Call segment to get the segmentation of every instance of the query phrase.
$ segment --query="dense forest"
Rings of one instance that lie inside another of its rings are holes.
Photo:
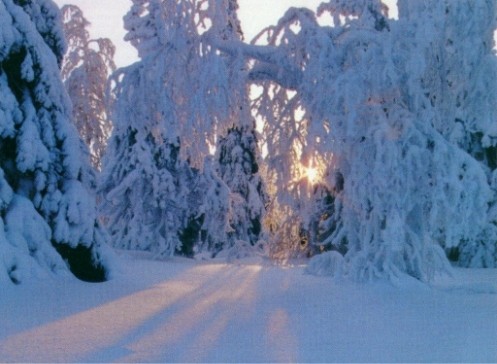
[[[113,60],[115,49],[110,39],[91,39],[83,12],[71,4],[59,9],[52,0],[0,0],[0,285],[19,284],[33,277],[72,274],[85,281],[110,280],[115,263],[114,249],[145,250],[162,259],[176,255],[199,259],[225,258],[229,261],[258,254],[281,264],[296,259],[309,259],[308,272],[361,281],[407,276],[428,282],[436,272],[449,270],[451,264],[463,267],[497,267],[497,69],[494,35],[497,25],[497,3],[493,0],[398,0],[398,19],[389,18],[388,9],[380,0],[325,0],[315,12],[305,8],[290,8],[276,24],[263,30],[254,40],[244,39],[236,0],[134,0],[124,19],[127,40],[138,50],[138,62],[117,70]]]

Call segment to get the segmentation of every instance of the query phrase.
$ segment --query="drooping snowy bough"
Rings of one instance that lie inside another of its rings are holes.
[[[495,56],[492,51],[496,12],[494,2],[448,1],[437,2],[437,7],[414,7],[419,2],[403,2],[413,13],[405,17],[402,5],[399,21],[388,20],[384,5],[379,1],[333,1],[321,5],[319,12],[330,12],[335,22],[331,28],[318,25],[315,14],[305,9],[290,9],[277,25],[266,30],[267,46],[212,41],[223,52],[239,52],[255,61],[250,78],[265,88],[256,105],[272,137],[268,144],[269,158],[278,156],[280,162],[297,151],[302,163],[315,154],[326,155],[324,181],[329,191],[334,191],[332,215],[324,214],[322,219],[332,221],[326,240],[329,249],[342,252],[315,258],[309,269],[333,275],[344,275],[356,280],[366,280],[407,274],[421,280],[429,280],[435,272],[448,268],[445,252],[459,251],[458,263],[467,266],[496,266],[496,240],[493,207],[495,203],[494,171],[495,82],[489,83],[482,72],[495,81]],[[285,197],[295,163],[294,157],[288,162],[269,165],[279,182],[277,196]],[[464,32],[459,30],[459,21],[482,40],[475,52],[466,57]],[[420,35],[435,29],[433,35],[425,39]],[[435,41],[443,46],[433,54]],[[476,77],[467,84],[468,74]],[[291,123],[280,126],[281,119]],[[459,57],[453,55],[460,48]]]
[[[72,125],[70,103],[61,80],[59,67],[65,47],[59,10],[53,2],[48,0],[26,1],[2,0],[0,4],[0,277],[0,284],[7,282],[19,283],[35,276],[72,271],[78,278],[90,281],[104,281],[108,272],[108,256],[105,246],[105,235],[97,222],[94,199],[87,190],[90,166],[84,162],[84,151],[76,130]]]
[[[469,267],[495,267],[497,254],[495,225],[497,221],[495,206],[497,199],[495,179],[497,164],[497,96],[495,79],[497,79],[497,59],[494,48],[494,33],[497,27],[496,3],[492,1],[431,1],[420,3],[399,0],[399,13],[402,24],[409,24],[409,33],[414,40],[411,44],[411,56],[405,71],[415,68],[419,71],[410,78],[406,88],[410,102],[409,106],[417,118],[429,119],[431,124],[447,141],[471,156],[473,161],[486,175],[486,179],[474,181],[466,180],[459,193],[467,193],[477,184],[490,186],[492,190],[489,206],[482,206],[482,213],[487,214],[487,222],[476,239],[456,239],[451,237],[439,239],[440,244],[459,265]],[[452,222],[459,226],[466,226],[471,223],[463,218],[465,210]]]

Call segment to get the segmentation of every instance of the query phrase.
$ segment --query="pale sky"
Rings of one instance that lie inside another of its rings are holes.
[[[137,60],[137,54],[134,48],[128,43],[123,41],[124,33],[122,17],[129,9],[131,5],[131,0],[53,0],[60,6],[67,4],[72,4],[76,5],[82,9],[86,18],[92,23],[90,30],[90,34],[94,38],[106,37],[111,39],[116,46],[116,55],[115,60],[118,67],[125,66]],[[289,7],[307,7],[313,10],[324,0],[239,0],[239,15],[246,40],[251,40],[260,30],[269,25],[275,24]],[[390,0],[386,3],[393,3],[397,0]]]

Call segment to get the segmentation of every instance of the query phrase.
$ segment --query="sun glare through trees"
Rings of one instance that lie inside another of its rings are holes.
[[[493,0],[398,0],[398,17],[391,16],[381,0],[324,0],[318,8],[289,7],[279,20],[251,40],[245,39],[237,0],[132,0],[124,21],[125,39],[138,51],[139,59],[130,66],[114,69],[114,47],[111,40],[89,37],[89,22],[77,6],[64,7],[64,17],[52,0],[0,0],[0,49],[0,110],[4,116],[0,123],[0,224],[8,234],[2,239],[16,244],[15,232],[27,234],[14,216],[21,213],[38,218],[33,236],[43,236],[25,252],[15,247],[9,250],[4,278],[18,284],[36,266],[64,268],[64,260],[79,256],[104,279],[107,272],[104,246],[153,252],[158,257],[238,257],[265,253],[285,241],[277,250],[286,258],[310,257],[326,251],[340,252],[328,274],[343,274],[357,281],[406,275],[428,282],[436,272],[445,270],[450,260],[464,267],[495,267],[497,260],[497,94],[496,90],[497,60],[494,49],[497,3]]]
[[[304,167],[304,174],[305,176],[311,184],[314,184],[318,182],[320,177],[319,172],[317,168],[312,166],[308,166],[310,167]]]

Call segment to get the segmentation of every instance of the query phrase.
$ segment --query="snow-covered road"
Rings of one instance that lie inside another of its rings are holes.
[[[111,281],[101,284],[89,284],[71,280],[29,283],[19,287],[7,287],[0,296],[0,361],[31,362],[204,362],[208,361],[225,362],[408,361],[497,361],[497,270],[457,270],[455,278],[437,282],[436,289],[405,281],[397,287],[382,283],[359,285],[333,283],[330,279],[305,275],[302,267],[284,268],[248,263],[229,265],[221,263],[202,263],[177,259],[171,262],[160,262],[136,258],[125,258],[124,272]]]

